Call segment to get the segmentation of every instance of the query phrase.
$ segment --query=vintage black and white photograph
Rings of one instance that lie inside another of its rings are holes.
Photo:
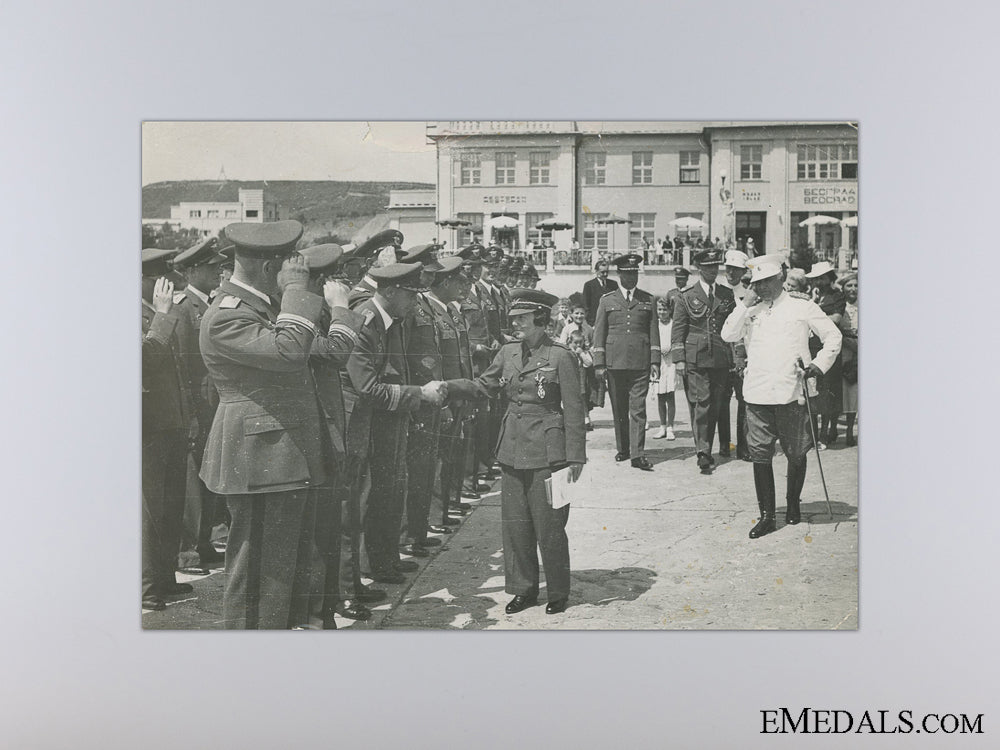
[[[463,121],[373,122],[146,122],[142,124],[142,510],[141,609],[144,629],[617,630],[852,630],[858,628],[858,371],[859,307],[858,122],[841,121]]]

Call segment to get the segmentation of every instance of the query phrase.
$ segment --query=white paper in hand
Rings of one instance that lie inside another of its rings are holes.
[[[566,506],[582,497],[584,486],[580,482],[570,483],[570,465],[550,475],[545,481],[547,498],[552,508],[556,509]]]

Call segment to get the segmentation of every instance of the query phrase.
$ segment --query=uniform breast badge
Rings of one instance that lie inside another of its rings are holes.
[[[544,399],[546,396],[546,385],[548,382],[544,375],[540,372],[535,375],[535,380],[537,387],[537,393],[538,397]]]

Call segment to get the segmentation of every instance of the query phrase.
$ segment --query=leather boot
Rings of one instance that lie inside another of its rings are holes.
[[[799,523],[801,519],[800,508],[801,493],[806,474],[807,460],[806,455],[796,459],[788,461],[786,493],[786,507],[785,522],[789,525],[794,525]]]
[[[771,464],[764,464],[757,463],[753,464],[755,486],[760,514],[760,519],[749,533],[749,538],[754,539],[775,531],[775,490],[773,470]]]

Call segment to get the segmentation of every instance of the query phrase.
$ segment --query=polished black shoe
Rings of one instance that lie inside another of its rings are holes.
[[[352,594],[347,597],[356,602],[373,603],[381,601],[387,598],[387,593],[382,590],[373,588],[363,584],[359,587],[354,587]]]
[[[749,531],[749,538],[754,539],[758,538],[775,531],[776,527],[775,521],[773,517],[762,517],[754,527]]]
[[[430,553],[417,544],[412,543],[410,544],[401,545],[399,549],[400,553],[414,557],[424,558],[428,557]]]
[[[396,570],[374,573],[371,576],[374,581],[381,583],[394,584],[403,584],[407,580],[403,574]]]
[[[723,458],[727,458],[731,457],[731,453],[729,448],[720,447],[719,456]]]
[[[700,470],[704,471],[708,469],[712,466],[712,461],[710,456],[704,453],[697,453],[697,465]]]
[[[208,546],[210,547],[198,548],[197,551],[200,562],[202,566],[213,563],[223,562],[225,558],[224,554],[219,552],[214,547]]]
[[[150,596],[142,597],[142,609],[158,611],[164,610],[166,608],[166,604],[163,599],[158,596]]]
[[[481,499],[481,495],[479,492],[469,489],[463,488],[461,491],[461,496],[468,499],[473,499],[477,500]]]
[[[491,470],[484,472],[480,475],[480,478],[487,481],[495,481],[501,477],[500,471],[495,469],[491,469]]]
[[[644,457],[640,457],[631,460],[632,467],[645,471],[652,471],[653,468],[649,461]]]
[[[564,612],[567,607],[568,602],[568,598],[561,598],[561,599],[550,601],[545,608],[546,614],[555,614]]]
[[[471,504],[463,502],[459,502],[456,504],[452,505],[452,507],[456,507],[463,511],[470,511],[473,507]]]
[[[416,562],[400,560],[394,563],[394,568],[398,571],[404,573],[417,571],[420,567]]]
[[[347,599],[339,602],[336,609],[337,614],[349,619],[363,621],[370,619],[372,615],[371,610],[356,601]]]
[[[626,460],[630,457],[628,455],[624,453],[618,452],[615,456],[615,461],[617,462],[621,462]]]
[[[785,519],[786,525],[795,525],[801,522],[800,501],[795,502],[787,501]]]
[[[191,584],[174,582],[163,584],[158,587],[158,593],[162,596],[170,596],[191,593],[195,590]]]
[[[474,486],[475,491],[482,493],[491,491],[492,487],[491,483],[485,482],[477,482]],[[499,477],[496,478],[499,479]]]
[[[530,597],[526,596],[517,595],[505,606],[505,612],[508,614],[515,614],[527,608],[537,604],[537,596]]]
[[[460,520],[456,518],[449,517],[442,520],[442,524],[448,526],[457,526],[461,524]]]
[[[441,525],[432,525],[428,527],[428,531],[437,534],[442,534],[446,535],[452,533],[452,529],[447,526]],[[440,544],[440,540],[433,540],[436,541]]]
[[[441,545],[441,540],[433,537],[429,537],[413,543],[416,545],[423,548],[433,547]],[[434,529],[430,528],[427,530],[431,531]],[[451,533],[449,532],[442,532],[445,533]]]

